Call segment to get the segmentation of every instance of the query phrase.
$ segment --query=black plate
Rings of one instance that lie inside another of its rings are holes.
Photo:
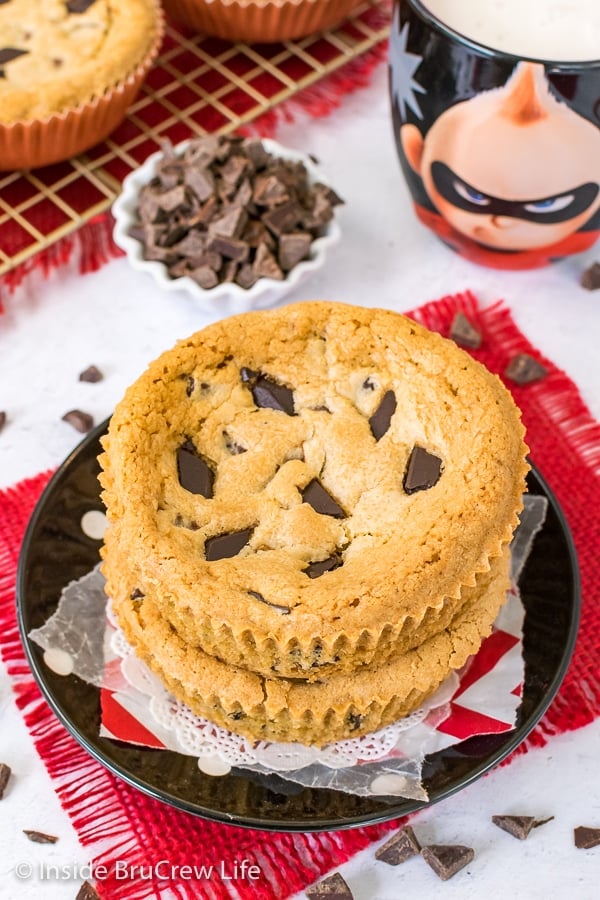
[[[41,649],[27,638],[30,629],[41,626],[54,611],[64,584],[87,573],[97,561],[100,542],[86,537],[79,526],[82,515],[90,509],[102,509],[97,478],[99,441],[107,426],[106,421],[82,441],[53,477],[40,500],[27,529],[18,568],[17,599],[21,635],[34,676],[54,712],[81,745],[113,773],[149,795],[188,812],[212,819],[244,826],[285,831],[341,829],[396,818],[428,805],[414,801],[363,798],[327,789],[300,788],[274,776],[260,777],[235,769],[225,777],[211,777],[200,772],[194,758],[173,752],[134,747],[99,737],[99,690],[74,676],[58,677],[43,664]],[[521,590],[526,612],[524,631],[525,682],[516,728],[508,733],[470,739],[426,758],[423,780],[432,804],[470,784],[509,754],[530,732],[553,699],[570,661],[578,625],[580,598],[575,550],[559,506],[541,477],[534,470],[529,477],[529,491],[547,496],[550,502],[546,523],[539,533],[521,579]]]

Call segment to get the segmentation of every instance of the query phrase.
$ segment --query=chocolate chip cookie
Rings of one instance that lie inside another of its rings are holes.
[[[394,312],[323,302],[304,302],[273,311],[248,313],[217,322],[166,352],[131,386],[113,415],[100,464],[109,524],[103,553],[109,596],[126,603],[132,591],[151,598],[158,615],[190,649],[267,679],[326,680],[382,664],[415,646],[421,636],[435,634],[462,609],[467,589],[475,587],[509,544],[521,507],[527,467],[520,415],[502,383],[455,345]]]
[[[53,114],[78,107],[82,103],[92,100],[128,77],[146,56],[156,39],[159,19],[158,5],[152,0],[43,0],[4,0],[0,5],[0,123],[44,119]]]

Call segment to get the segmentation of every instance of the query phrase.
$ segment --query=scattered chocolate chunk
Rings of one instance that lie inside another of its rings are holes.
[[[25,830],[24,828],[23,832],[31,842],[46,844],[53,844],[58,841],[58,837],[54,835],[48,834],[34,830]]]
[[[522,353],[515,356],[509,363],[505,371],[505,376],[521,386],[544,378],[548,373],[547,369],[538,361],[526,353]]]
[[[554,818],[553,816],[545,819],[540,819],[530,816],[506,815],[496,815],[491,817],[493,823],[519,840],[525,840],[533,828],[541,826]]]
[[[582,274],[580,282],[581,286],[587,290],[596,290],[600,289],[600,262],[595,262],[587,268]]]
[[[5,411],[0,411],[0,431],[3,429],[6,424],[7,420],[7,415]]]
[[[94,421],[93,416],[78,409],[72,409],[63,415],[62,420],[71,425],[78,431],[82,433],[87,433],[94,427]]]
[[[248,528],[235,532],[231,532],[215,536],[207,539],[205,543],[205,557],[207,561],[213,561],[236,556],[248,542],[252,533],[252,529]]]
[[[319,577],[327,572],[332,571],[338,568],[344,563],[340,556],[335,555],[323,560],[312,562],[302,571],[311,579]]]
[[[406,826],[399,831],[375,852],[375,858],[394,866],[398,865],[421,852],[421,848],[412,828],[410,826]]]
[[[346,518],[346,513],[316,478],[313,478],[300,493],[302,497],[302,501],[308,503],[317,513],[330,516],[341,519]]]
[[[369,425],[372,433],[376,441],[379,441],[383,435],[387,432],[390,426],[391,420],[397,406],[396,396],[392,390],[388,390],[384,395],[378,407],[374,413],[369,419]]]
[[[421,850],[421,855],[438,876],[441,880],[445,881],[452,877],[474,859],[474,852],[472,848],[460,845],[431,845]]]
[[[186,490],[194,494],[201,495],[207,499],[211,499],[213,495],[214,473],[203,457],[199,455],[192,441],[188,440],[177,449],[177,467],[179,483]]]
[[[305,889],[308,900],[353,900],[353,894],[342,876],[338,873],[333,873],[314,885]]]
[[[95,0],[68,0],[66,5],[68,12],[78,14],[84,13],[91,6],[92,6]]]
[[[579,826],[574,829],[574,839],[575,847],[579,849],[589,849],[600,845],[600,828],[596,828],[584,826]]]
[[[4,763],[0,763],[0,799],[2,799],[9,780],[11,775],[11,770],[10,766]]]
[[[243,382],[249,383],[255,404],[260,408],[267,408],[282,411],[291,416],[294,415],[294,395],[291,389],[274,381],[266,376],[244,367],[240,371]]]
[[[81,886],[76,896],[75,900],[100,900],[100,896],[95,889],[90,883],[86,881]]]
[[[309,255],[312,241],[321,234],[333,215],[333,208],[342,201],[333,190],[322,184],[310,184],[305,165],[269,154],[259,140],[232,136],[207,135],[190,142],[182,154],[177,155],[169,143],[163,144],[163,154],[156,166],[154,178],[140,190],[136,221],[129,230],[130,235],[142,243],[144,259],[162,262],[173,280],[190,275],[201,287],[209,290],[217,284],[235,283],[245,289],[252,287],[260,277],[283,280],[288,272]]]
[[[403,483],[404,492],[408,494],[432,488],[440,479],[442,462],[438,457],[415,444],[410,455]]]
[[[79,381],[84,382],[93,383],[97,383],[103,379],[103,374],[95,365],[91,365],[79,374]]]
[[[290,608],[284,605],[275,603],[266,599],[262,594],[256,591],[252,590],[248,590],[247,593],[255,599],[271,607],[277,611],[284,615],[290,614]]]
[[[376,385],[374,381],[369,377],[367,377],[364,381],[362,385],[362,388],[366,390],[371,390],[371,391],[375,390]]]
[[[452,322],[450,330],[450,336],[458,345],[472,349],[476,349],[481,345],[482,339],[482,335],[462,312],[457,312]]]

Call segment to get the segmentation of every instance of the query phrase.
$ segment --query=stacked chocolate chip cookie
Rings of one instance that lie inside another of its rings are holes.
[[[129,390],[115,411],[100,461],[109,525],[103,551],[107,590],[128,640],[171,690],[198,714],[250,738],[320,744],[373,731],[412,711],[480,646],[506,596],[510,543],[521,506],[527,468],[520,415],[500,381],[453,344],[394,312],[316,301],[228,318],[197,333],[157,359]]]

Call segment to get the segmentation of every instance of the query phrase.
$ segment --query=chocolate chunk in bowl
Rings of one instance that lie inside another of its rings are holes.
[[[169,291],[183,290],[205,303],[217,301],[219,314],[268,307],[324,263],[327,250],[341,238],[335,211],[344,202],[322,178],[311,158],[269,140],[220,135],[206,135],[172,147],[169,143],[125,180],[122,193],[112,208],[116,220],[114,240],[125,251],[132,266],[153,276],[159,285]]]

